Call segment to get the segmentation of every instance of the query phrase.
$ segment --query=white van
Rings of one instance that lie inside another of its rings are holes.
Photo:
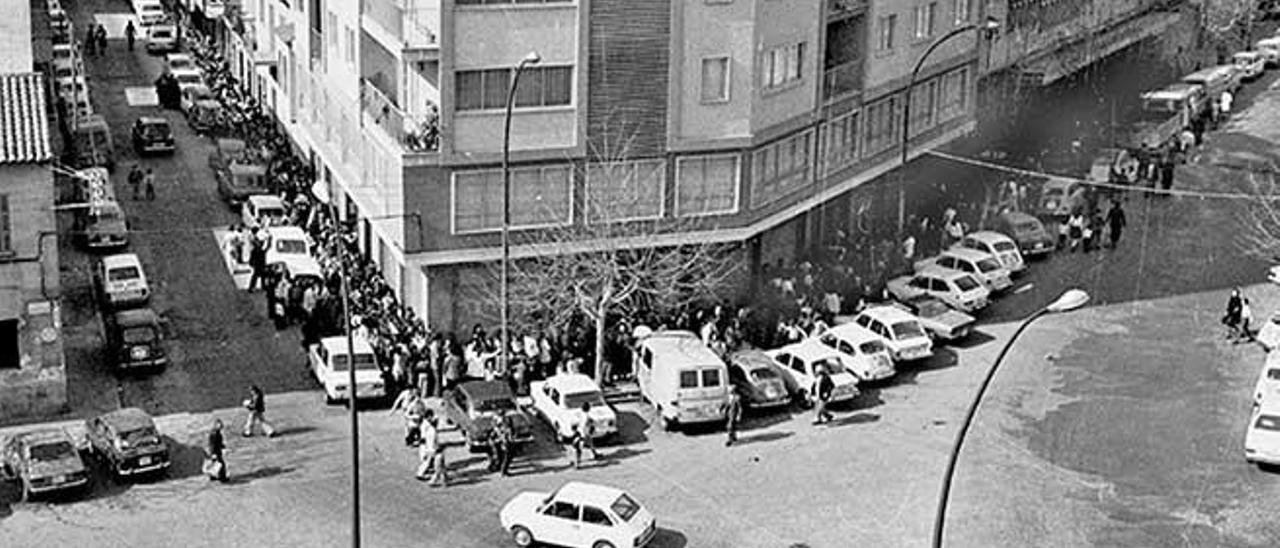
[[[1254,50],[1262,54],[1266,61],[1265,65],[1271,67],[1280,65],[1280,37],[1272,37],[1258,41],[1255,45]]]
[[[724,421],[724,409],[729,389],[727,367],[717,355],[704,345],[694,333],[686,331],[660,331],[641,339],[633,353],[633,366],[638,376],[641,397],[652,403],[668,429],[684,424]]]
[[[346,336],[325,337],[318,343],[310,346],[308,354],[313,373],[324,389],[327,403],[348,399],[349,365],[354,362],[357,387],[355,393],[357,399],[373,399],[386,397],[386,390],[381,371],[378,366],[370,343],[362,337],[355,337],[351,348],[355,354],[350,353]]]

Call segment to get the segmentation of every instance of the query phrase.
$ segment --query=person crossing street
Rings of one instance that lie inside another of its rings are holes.
[[[1114,250],[1117,246],[1127,222],[1123,208],[1120,201],[1115,201],[1107,214],[1107,222],[1109,229],[1110,248]]]
[[[815,418],[812,424],[819,425],[832,421],[835,417],[828,411],[828,405],[834,389],[834,383],[826,371],[825,367],[819,366],[817,369],[817,378],[814,382],[813,393],[815,400]]]
[[[125,27],[124,31],[127,41],[128,50],[133,52],[136,38],[136,29],[131,19]]]
[[[417,388],[409,387],[401,392],[390,409],[389,414],[399,411],[403,412],[405,431],[404,442],[406,446],[413,446],[421,441],[420,434],[422,423],[428,411]]]
[[[741,400],[736,390],[730,389],[728,393],[728,397],[724,406],[724,410],[726,418],[726,427],[727,437],[725,443],[726,448],[737,442],[737,425],[740,419],[742,411]]]
[[[266,436],[269,438],[276,436],[276,428],[265,417],[265,396],[261,389],[256,385],[251,385],[249,389],[249,397],[244,401],[244,405],[248,413],[242,433],[242,437],[249,437],[253,436],[255,426],[259,426]]]
[[[131,168],[127,178],[129,184],[131,188],[133,201],[139,200],[140,192],[140,187],[144,176],[143,172],[138,164],[134,164]]]

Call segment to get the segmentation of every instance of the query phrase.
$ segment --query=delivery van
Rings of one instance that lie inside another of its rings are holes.
[[[687,424],[719,422],[725,420],[724,407],[727,400],[729,387],[727,368],[723,361],[691,331],[659,331],[641,339],[633,353],[633,367],[637,373],[641,397],[653,404],[665,427],[671,429]]]

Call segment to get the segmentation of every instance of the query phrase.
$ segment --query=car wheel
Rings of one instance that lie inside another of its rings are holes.
[[[802,409],[807,409],[811,407],[811,402],[808,395],[807,390],[801,389],[796,392],[795,397],[795,401],[796,405]]]
[[[594,548],[614,548],[614,545],[606,541],[598,541],[591,546]]]
[[[511,532],[513,541],[518,547],[525,548],[532,546],[535,542],[532,534],[528,529],[520,525],[512,526]]]
[[[328,405],[333,405],[337,403],[337,399],[331,395],[326,391],[325,394],[325,403]]]

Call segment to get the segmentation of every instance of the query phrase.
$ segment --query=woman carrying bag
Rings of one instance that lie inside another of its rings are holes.
[[[210,481],[226,482],[228,479],[224,456],[225,444],[222,433],[223,423],[219,420],[215,420],[207,438],[206,457],[202,467],[204,472]]]

